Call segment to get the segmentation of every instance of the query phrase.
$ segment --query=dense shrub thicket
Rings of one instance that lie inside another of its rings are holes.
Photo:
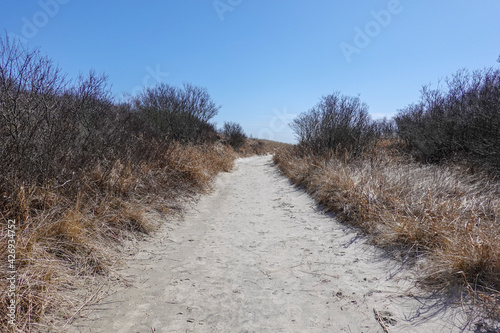
[[[377,134],[377,129],[368,112],[368,106],[361,101],[359,97],[353,97],[342,95],[338,92],[322,97],[319,103],[307,112],[301,114],[293,120],[291,126],[294,131],[299,142],[299,145],[315,153],[321,154],[333,150],[342,152],[347,151],[354,155],[358,154],[372,143],[374,138]]]
[[[239,149],[245,144],[247,137],[243,129],[240,124],[232,122],[225,122],[222,129],[222,134],[228,144],[232,146],[235,149]]]
[[[144,120],[151,130],[156,136],[163,137],[178,141],[199,143],[214,140],[216,136],[216,130],[214,125],[208,122],[218,113],[220,106],[216,105],[205,88],[196,87],[190,84],[184,84],[182,89],[165,84],[161,84],[157,86],[146,88],[140,95],[133,100],[133,110]]]
[[[422,162],[438,162],[448,158],[465,157],[477,163],[485,164],[500,173],[500,70],[491,68],[480,71],[470,72],[466,70],[461,70],[445,80],[445,87],[433,89],[426,87],[422,89],[420,101],[399,111],[395,119],[397,123],[399,136],[405,140],[412,153]]]
[[[0,267],[0,332],[40,331],[43,326],[53,326],[46,314],[58,314],[72,319],[77,307],[83,306],[85,299],[75,299],[63,292],[77,285],[86,277],[107,274],[115,248],[123,239],[153,231],[159,222],[154,217],[179,210],[179,200],[197,191],[206,191],[216,173],[231,170],[235,156],[231,148],[210,144],[218,135],[209,121],[219,110],[205,89],[186,84],[181,89],[166,85],[145,89],[141,95],[127,103],[117,104],[112,98],[107,85],[107,78],[92,71],[69,82],[52,61],[35,50],[26,49],[16,41],[0,37],[0,223],[2,230],[0,238],[0,257],[5,258]],[[15,249],[16,290],[14,297],[8,290],[10,286],[7,257],[12,254],[13,245]],[[8,316],[11,302],[16,302],[16,322],[12,323]],[[10,227],[7,235],[7,225],[15,225],[15,238]]]
[[[117,160],[133,163],[157,158],[173,140],[198,144],[212,140],[216,137],[216,130],[209,120],[218,113],[219,107],[213,102],[206,89],[187,84],[182,89],[163,85],[147,89],[130,103],[114,104],[108,88],[106,77],[92,71],[86,76],[80,76],[75,82],[68,82],[51,60],[36,51],[29,50],[14,41],[5,38],[0,40],[0,160],[0,184],[5,192],[7,184],[20,180],[27,184],[42,185],[49,180],[61,183],[71,180],[78,174],[95,166],[98,160],[106,174]]]

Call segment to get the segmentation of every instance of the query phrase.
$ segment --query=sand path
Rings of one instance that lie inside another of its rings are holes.
[[[309,196],[293,187],[273,166],[270,156],[257,156],[238,160],[234,172],[220,175],[216,181],[214,192],[201,198],[185,215],[182,221],[167,222],[154,238],[140,244],[140,249],[119,273],[131,284],[116,287],[117,291],[93,308],[86,320],[77,320],[69,330],[79,332],[309,332],[459,332],[457,311],[442,311],[437,307],[429,308],[412,296],[416,291],[407,278],[409,272],[401,271],[400,265],[382,256],[383,252],[367,244],[365,240],[330,216],[321,213]],[[378,310],[378,321],[373,310]]]

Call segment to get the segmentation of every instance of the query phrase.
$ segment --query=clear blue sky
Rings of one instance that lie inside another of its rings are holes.
[[[374,118],[394,115],[398,109],[417,101],[422,85],[431,83],[462,68],[477,69],[499,65],[496,61],[500,53],[500,0],[442,0],[437,1],[395,0],[347,1],[321,0],[142,0],[107,1],[103,0],[25,0],[21,1],[3,1],[0,21],[2,29],[22,37],[32,47],[38,47],[72,78],[91,69],[107,73],[116,98],[138,91],[144,84],[151,85],[158,81],[176,85],[187,82],[206,87],[215,101],[223,106],[215,120],[220,125],[225,121],[239,122],[248,134],[290,142],[294,140],[293,132],[284,124],[296,115],[314,106],[321,96],[338,90],[347,95],[359,95],[367,103]]]

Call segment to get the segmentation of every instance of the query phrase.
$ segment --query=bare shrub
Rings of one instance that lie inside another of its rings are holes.
[[[0,137],[0,166],[3,176],[7,178],[26,177],[31,179],[41,177],[46,173],[48,164],[47,139],[54,139],[58,134],[55,128],[61,120],[59,95],[64,92],[64,80],[60,72],[48,58],[41,56],[38,51],[30,51],[24,48],[21,44],[7,38],[0,38]]]
[[[368,113],[368,106],[357,97],[350,97],[336,93],[322,97],[319,103],[307,112],[300,115],[292,122],[291,126],[296,135],[300,145],[317,153],[324,153],[331,150],[343,152],[347,151],[355,155],[366,149],[373,140],[376,133],[372,122]]]
[[[395,119],[397,123],[399,135],[406,141],[413,154],[423,162],[437,162],[458,157],[465,158],[478,164],[484,164],[500,173],[500,130],[500,70],[491,68],[480,71],[470,72],[466,70],[461,70],[445,81],[447,85],[443,88],[431,89],[427,86],[422,89],[420,102],[409,106],[399,112]]]
[[[74,84],[69,84],[49,59],[40,55],[38,51],[25,50],[22,45],[6,38],[1,40],[0,51],[0,114],[1,124],[0,163],[3,171],[4,181],[21,180],[30,184],[42,184],[54,178],[64,182],[72,178],[74,174],[86,169],[100,159],[111,159],[121,141],[117,137],[126,138],[121,129],[122,123],[116,121],[116,117],[104,75],[98,75],[92,71],[85,77],[81,76]]]
[[[384,138],[388,139],[395,138],[397,135],[397,128],[396,121],[393,119],[389,119],[385,117],[384,118],[375,120],[373,124],[375,133],[377,138]]]
[[[245,144],[247,137],[243,129],[239,124],[232,122],[225,122],[222,129],[222,133],[227,143],[235,149],[239,149]]]
[[[219,108],[211,98],[206,89],[188,84],[184,84],[182,89],[165,84],[161,84],[154,87],[148,87],[137,97],[133,101],[133,110],[148,123],[156,135],[160,137],[167,137],[172,140],[197,143],[206,142],[212,140],[216,137],[216,131],[214,125],[208,122],[218,113]]]

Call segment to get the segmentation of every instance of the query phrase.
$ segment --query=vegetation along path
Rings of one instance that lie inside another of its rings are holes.
[[[384,257],[383,252],[368,244],[366,240],[321,211],[309,196],[296,188],[274,167],[270,156],[257,156],[238,160],[234,171],[220,175],[211,194],[202,197],[180,220],[167,222],[152,240],[142,243],[132,259],[128,261],[119,274],[127,281],[101,303],[91,307],[69,330],[77,332],[442,332],[458,332],[464,323],[460,309],[452,310],[428,299],[416,297],[419,293],[410,281],[410,273],[401,268],[401,264]]]

